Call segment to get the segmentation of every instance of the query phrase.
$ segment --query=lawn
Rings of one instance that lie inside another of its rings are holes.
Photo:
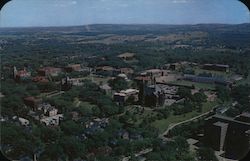
[[[144,118],[151,116],[156,116],[157,114],[157,112],[150,110],[145,109],[143,112],[137,112],[137,111],[135,106],[127,106],[126,109],[127,107],[127,111],[131,112],[129,113],[133,113],[133,114],[136,118],[137,122],[136,120],[135,124],[140,124]],[[140,109],[139,111],[141,111]]]
[[[94,105],[88,102],[85,102],[81,101],[77,98],[76,97],[73,103],[76,107],[82,107],[86,108],[91,109],[95,106],[97,105]]]
[[[168,127],[171,124],[176,123],[190,119],[203,113],[207,112],[213,108],[215,105],[216,107],[217,102],[207,102],[203,104],[202,113],[197,113],[199,112],[194,111],[184,114],[180,115],[176,115],[170,114],[170,115],[167,119],[157,120],[156,121],[152,123],[152,127],[153,126],[159,129],[160,133],[164,132]]]

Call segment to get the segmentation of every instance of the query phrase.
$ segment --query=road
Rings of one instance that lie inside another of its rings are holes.
[[[184,120],[184,121],[173,124],[170,124],[166,131],[165,131],[161,134],[158,136],[162,139],[165,140],[168,139],[164,136],[167,136],[170,130],[171,130],[177,126],[182,125],[180,124],[185,124],[185,123],[193,121],[202,117],[209,114],[209,113],[213,112],[214,108],[218,107],[216,105],[213,109],[207,112],[192,118],[187,120]]]
[[[51,97],[63,94],[64,93],[66,92],[63,91],[59,91],[55,93],[50,93],[46,94],[46,97],[49,97],[47,98]]]
[[[135,157],[136,157],[146,154],[152,151],[154,149],[150,148],[146,148],[148,149],[145,149],[133,155],[135,155]],[[132,157],[130,156],[126,157],[125,157],[121,160],[124,161],[130,161],[128,160]]]

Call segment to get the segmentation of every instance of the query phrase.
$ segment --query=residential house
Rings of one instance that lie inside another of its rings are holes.
[[[123,104],[130,98],[134,99],[131,101],[136,102],[138,101],[138,98],[139,90],[135,89],[126,89],[128,90],[123,90],[119,92],[115,93],[114,94],[113,99],[114,97],[114,101],[120,103],[118,104]]]
[[[128,75],[132,75],[134,72],[135,71],[131,68],[121,68],[119,69],[120,73],[122,73]]]
[[[30,97],[25,97],[24,100],[24,104],[29,107],[32,107],[30,108],[34,111],[37,110],[38,106],[42,101],[42,99],[37,97],[29,96]]]
[[[124,53],[119,55],[116,57],[123,59],[125,61],[133,60],[135,58],[135,54],[133,53]]]
[[[119,130],[116,134],[117,137],[122,139],[129,140],[129,132],[126,130],[123,129]]]
[[[29,124],[29,120],[19,117],[18,119],[19,123],[23,126],[28,126]]]
[[[134,78],[134,79],[138,86],[144,84],[145,84],[149,85],[153,83],[151,78],[149,77],[151,76],[144,75],[140,75]]]
[[[111,94],[112,92],[112,88],[107,84],[103,84],[105,85],[101,85],[100,88],[105,91],[106,94]]]
[[[47,126],[58,126],[60,122],[60,120],[64,119],[63,118],[63,114],[57,114],[57,115],[46,117],[42,117],[40,120],[40,122],[45,124]]]
[[[68,66],[64,68],[66,72],[80,71],[81,71],[81,65],[79,64],[74,64],[72,65],[68,65]]]
[[[48,103],[43,103],[39,104],[39,105],[37,110],[42,112],[42,115],[39,116],[40,122],[45,124],[47,126],[58,126],[60,122],[63,118],[63,114],[58,114],[58,109],[57,109],[53,106],[52,106]]]
[[[128,78],[126,74],[118,74],[117,77],[125,80],[128,81]]]
[[[33,77],[32,80],[33,82],[38,83],[47,83],[50,81],[44,76],[35,76],[37,77]]]
[[[109,119],[107,118],[101,118],[103,119],[95,118],[97,119],[93,119],[92,121],[86,123],[85,126],[85,134],[89,136],[90,136],[98,132],[103,131],[104,131],[104,128],[108,125],[109,121]]]
[[[61,85],[63,90],[68,89],[69,89],[73,86],[79,86],[83,85],[82,79],[76,78],[71,78],[67,77],[61,80]]]
[[[176,71],[181,69],[182,65],[181,63],[173,63],[169,65],[169,69],[172,70]]]
[[[116,70],[114,67],[108,66],[98,66],[100,67],[96,67],[95,70],[96,74],[106,75],[113,76],[115,74]]]
[[[31,73],[26,70],[25,67],[23,70],[19,70],[19,72],[14,65],[13,72],[13,76],[16,81],[20,81],[28,79],[31,77]]]
[[[58,74],[62,72],[62,69],[61,68],[49,67],[44,67],[39,69],[37,70],[39,71],[37,71],[40,76],[58,76]]]
[[[146,70],[145,73],[149,76],[154,78],[164,76],[168,73],[167,72],[166,70],[156,69],[148,69],[150,70]]]

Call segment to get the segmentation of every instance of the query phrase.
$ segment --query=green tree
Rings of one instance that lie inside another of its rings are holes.
[[[68,157],[70,161],[71,160],[76,159],[76,158],[84,156],[85,152],[85,148],[84,144],[80,143],[75,137],[63,137],[62,139],[61,137],[60,144],[62,145],[63,151]]]
[[[218,161],[218,159],[216,157],[214,151],[210,148],[202,147],[198,149],[197,152],[197,159],[200,161]]]
[[[62,122],[60,126],[62,130],[64,133],[64,134],[69,135],[75,135],[79,134],[79,133],[81,130],[81,126],[74,122],[75,121],[70,120],[68,121]]]

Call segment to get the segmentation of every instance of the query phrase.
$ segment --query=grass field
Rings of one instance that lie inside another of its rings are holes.
[[[73,106],[80,107],[78,106],[86,108],[91,109],[97,105],[94,105],[88,102],[83,102],[81,101],[77,98],[76,98],[73,103],[75,105]]]
[[[180,115],[175,115],[171,114],[167,119],[158,120],[152,123],[152,127],[153,126],[159,129],[160,133],[164,132],[168,127],[171,124],[177,123],[183,121],[190,119],[203,113],[205,113],[212,109],[213,107],[217,105],[217,102],[207,102],[203,104],[202,113],[199,113],[195,111],[192,111],[192,112]]]

